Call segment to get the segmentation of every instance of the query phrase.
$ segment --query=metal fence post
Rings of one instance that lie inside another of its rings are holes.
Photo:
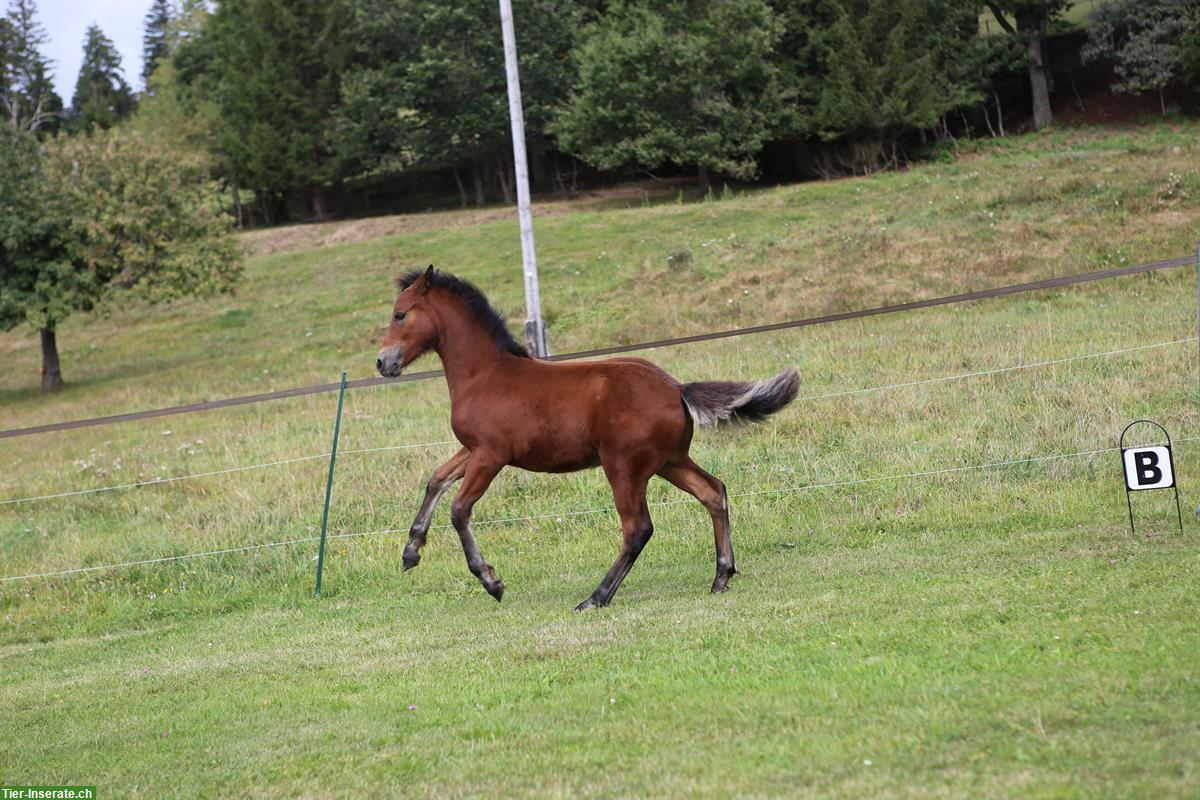
[[[323,565],[327,534],[327,527],[331,497],[331,493],[340,431],[340,423],[347,380],[347,374],[344,370],[341,374],[341,378],[334,432],[330,458],[321,528],[321,534],[316,575],[316,581],[315,596],[320,598],[321,592]]]

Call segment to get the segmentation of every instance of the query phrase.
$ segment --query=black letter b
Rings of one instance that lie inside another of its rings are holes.
[[[1158,454],[1152,451],[1143,451],[1134,454],[1137,471],[1137,478],[1139,485],[1150,485],[1160,482],[1163,477],[1162,469],[1158,466]]]

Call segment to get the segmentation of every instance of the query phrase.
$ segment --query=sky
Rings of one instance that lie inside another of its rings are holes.
[[[70,105],[81,62],[86,30],[93,23],[98,24],[106,36],[114,42],[122,58],[122,65],[126,80],[135,91],[143,89],[141,77],[142,61],[141,54],[143,21],[151,5],[151,0],[37,0],[38,17],[49,39],[43,47],[43,55],[51,61],[55,88],[66,104]]]

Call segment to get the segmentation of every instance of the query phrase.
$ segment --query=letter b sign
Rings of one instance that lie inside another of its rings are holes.
[[[1123,452],[1124,469],[1127,487],[1129,491],[1169,488],[1174,487],[1174,476],[1170,449],[1165,446],[1149,446],[1128,449]]]

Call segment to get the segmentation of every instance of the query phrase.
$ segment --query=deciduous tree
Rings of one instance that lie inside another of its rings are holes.
[[[1045,63],[1044,48],[1048,25],[1072,5],[1073,0],[985,0],[987,6],[1000,26],[1011,35],[1021,36],[1027,53],[1032,106],[1035,128],[1040,130],[1052,124],[1053,118],[1049,96],[1049,71]],[[1011,14],[1013,22],[1008,19]]]
[[[157,138],[205,159],[213,177],[228,177],[228,165],[221,148],[221,117],[216,98],[217,87],[211,38],[202,34],[211,15],[204,0],[186,0],[168,20],[164,34],[165,51],[153,73],[148,76],[148,94],[142,97],[129,124],[144,135]]]
[[[1089,40],[1083,51],[1084,60],[1112,59],[1116,80],[1111,87],[1114,92],[1133,94],[1157,91],[1162,112],[1166,113],[1164,90],[1181,75],[1185,63],[1184,40],[1200,7],[1200,0],[1108,0],[1095,9],[1090,19]]]
[[[131,124],[143,133],[166,139],[176,146],[202,156],[208,161],[213,177],[229,177],[228,159],[221,146],[222,121],[218,97],[219,84],[212,37],[203,35],[212,15],[205,0],[185,0],[169,20],[165,36],[167,53],[150,79],[152,94],[141,101]]]
[[[42,390],[51,391],[63,387],[56,336],[60,324],[73,313],[102,309],[119,296],[155,304],[188,295],[230,291],[241,270],[228,219],[221,211],[217,187],[208,181],[203,165],[172,148],[120,129],[72,135],[62,134],[40,146],[29,134],[8,128],[0,136],[0,331],[26,324],[40,333],[43,355]]]

